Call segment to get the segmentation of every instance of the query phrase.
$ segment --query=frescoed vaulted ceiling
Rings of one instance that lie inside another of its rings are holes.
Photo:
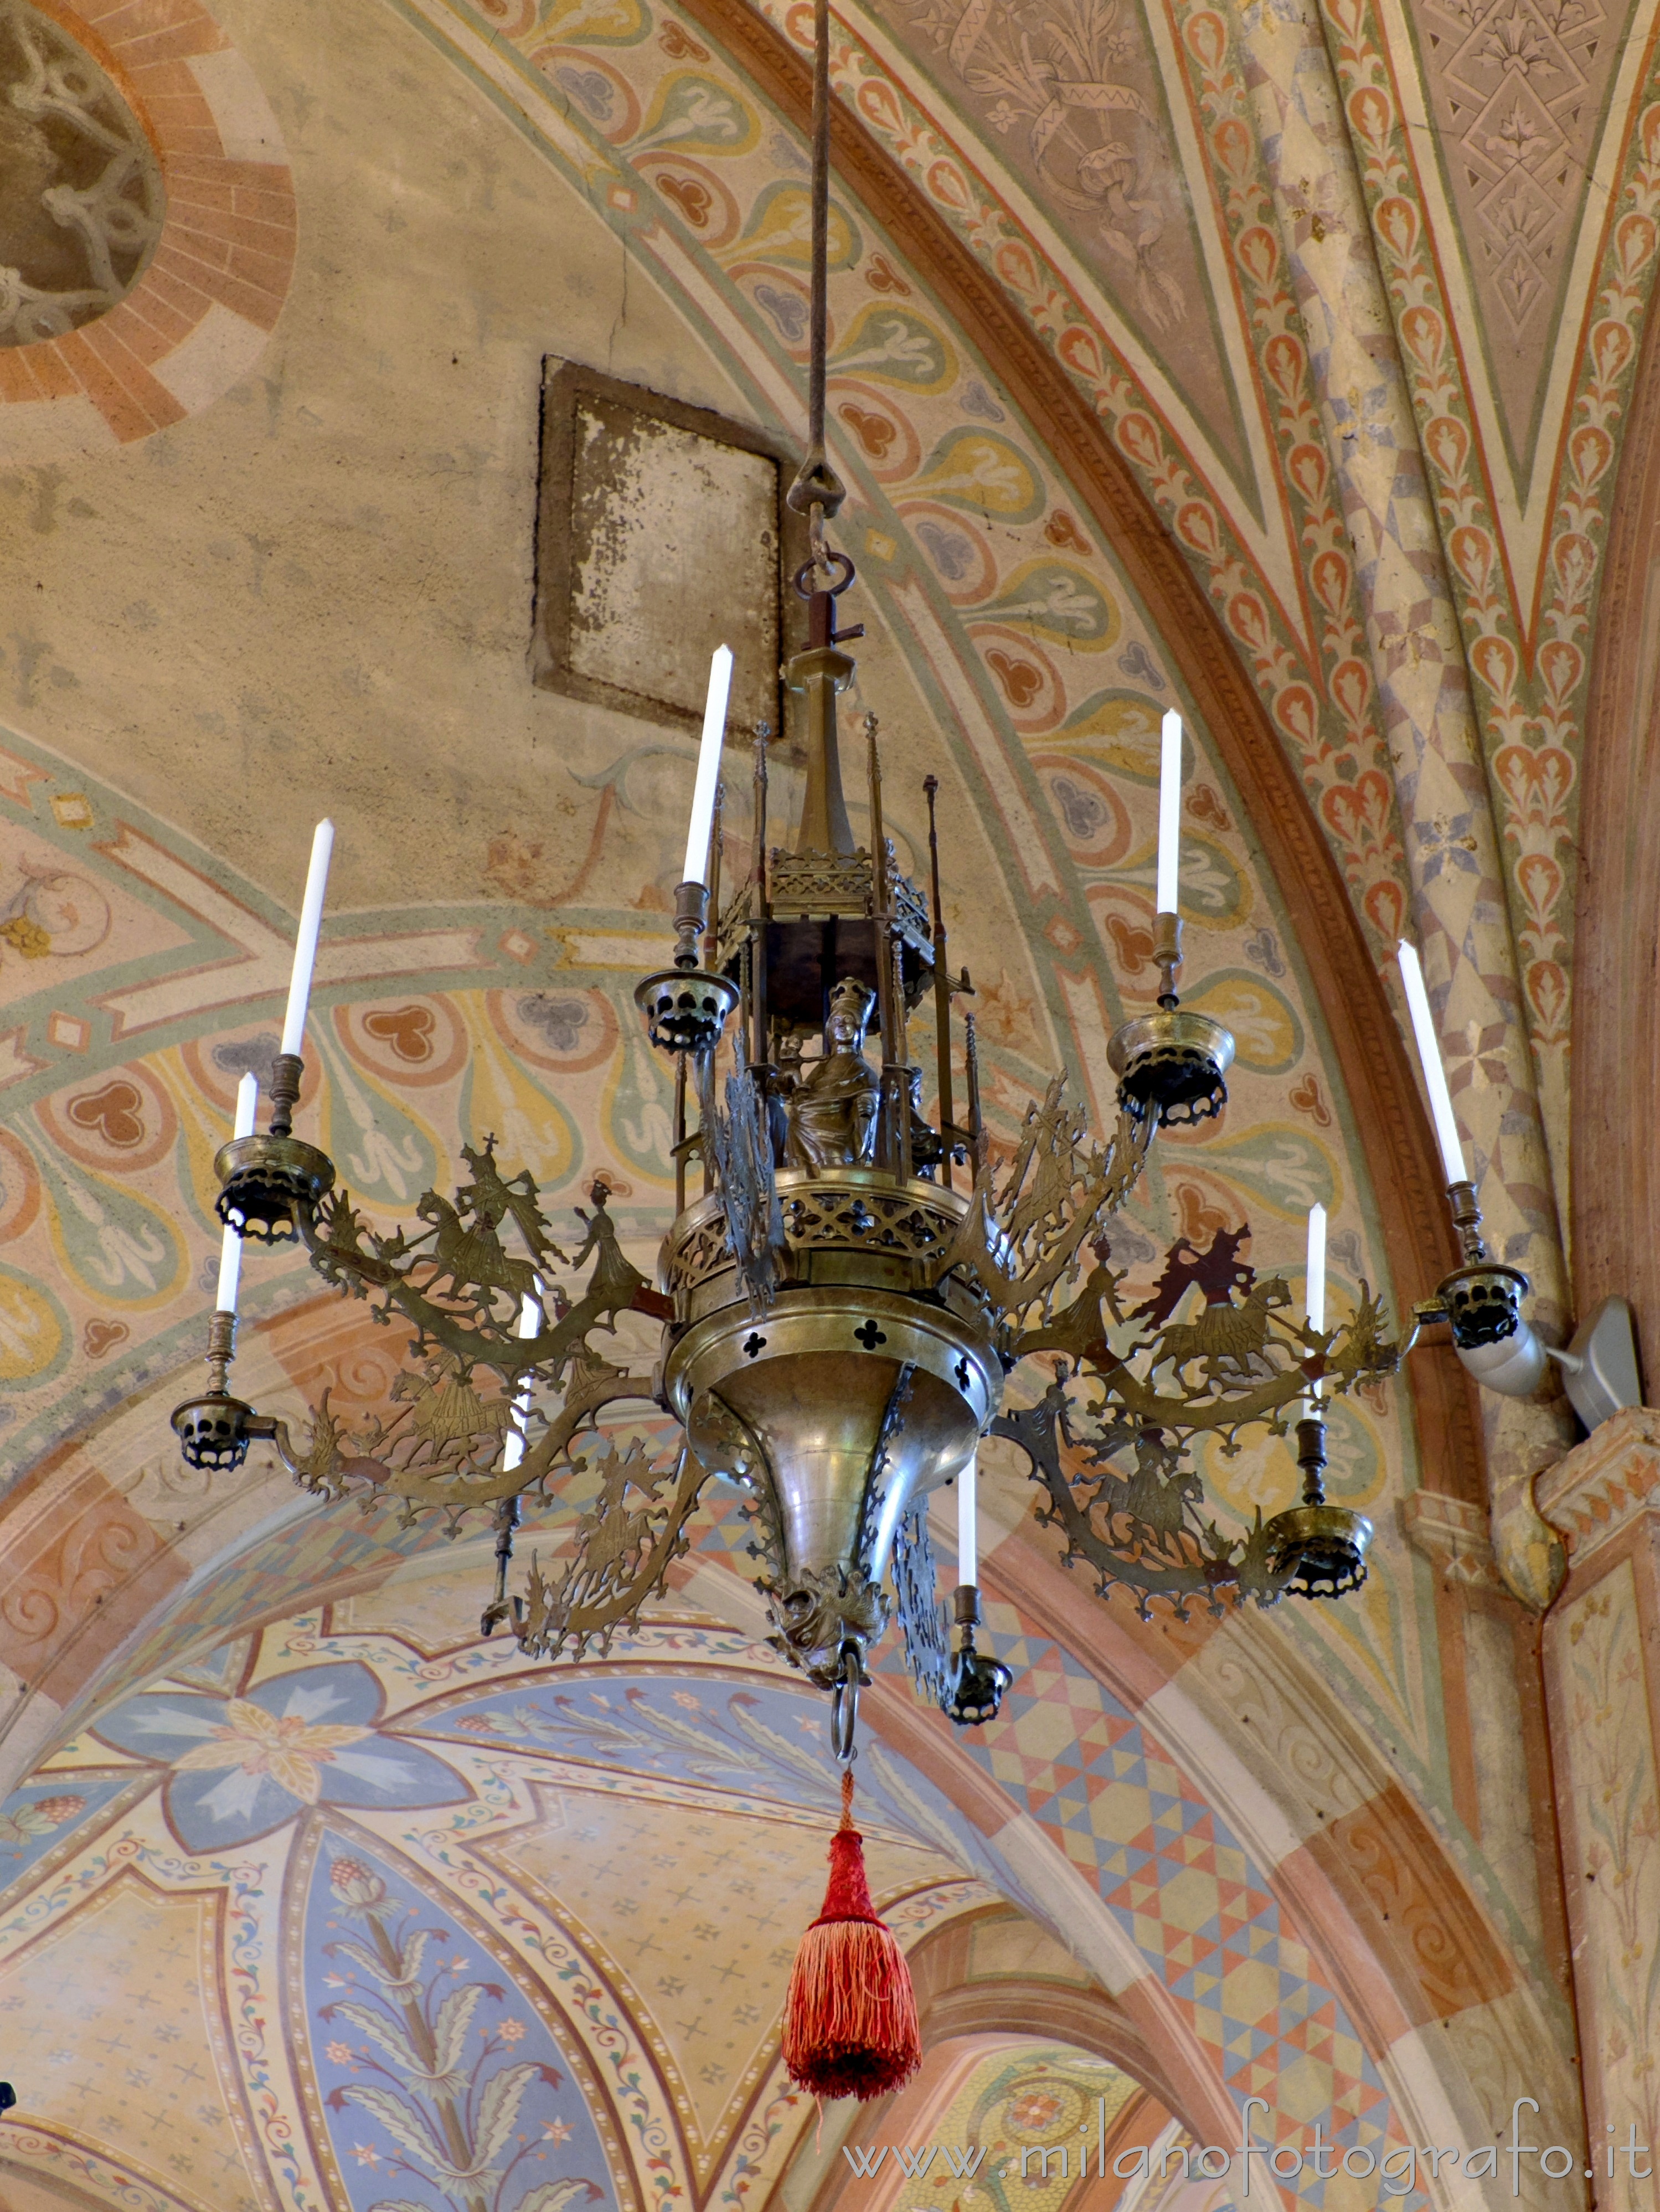
[[[153,252],[107,314],[0,359],[0,2063],[28,2092],[0,2134],[6,2212],[561,2212],[587,2201],[812,2212],[1106,2212],[1116,2196],[854,2185],[839,2153],[888,2124],[1004,2145],[1099,2096],[1124,2140],[1215,2140],[1259,2091],[1282,2132],[1329,2112],[1354,2145],[1492,2137],[1520,2078],[1553,2110],[1574,2098],[1565,1926],[1548,1788],[1509,1752],[1538,1727],[1534,1617],[1560,1568],[1530,1482],[1569,1434],[1561,1407],[1476,1398],[1442,1345],[1332,1416],[1332,1493],[1376,1522],[1371,1579],[1348,1601],[1141,1620],[1067,1574],[1013,1462],[987,1453],[988,1636],[1016,1675],[1004,1717],[969,1741],[918,1704],[892,1651],[878,1666],[865,1789],[873,1871],[934,2029],[924,2075],[891,2113],[817,2117],[786,2091],[776,2044],[787,1948],[815,1905],[832,1795],[818,1701],[766,1647],[735,1501],[718,1503],[640,1634],[576,1668],[477,1638],[488,1548],[302,1500],[262,1453],[233,1481],[179,1465],[167,1413],[197,1376],[216,1259],[213,1164],[242,1071],[269,1069],[311,823],[340,829],[300,1113],[378,1227],[404,1222],[486,1130],[569,1222],[599,1170],[630,1255],[647,1271],[671,1211],[670,1079],[638,1030],[633,983],[665,953],[693,753],[684,732],[531,682],[539,392],[547,365],[571,361],[798,441],[807,345],[801,0],[45,0],[150,135],[167,191]],[[1548,1334],[1572,1321],[1576,905],[1593,665],[1610,607],[1602,564],[1660,238],[1660,96],[1650,0],[1326,0],[1320,8],[1081,0],[848,0],[836,9],[830,419],[864,623],[855,708],[881,715],[895,845],[924,874],[923,775],[937,775],[952,957],[971,969],[994,1140],[1062,1065],[1097,1124],[1111,1110],[1107,1036],[1151,1001],[1157,729],[1171,705],[1187,721],[1183,994],[1239,1039],[1225,1119],[1164,1139],[1111,1245],[1141,1296],[1173,1239],[1249,1225],[1253,1263],[1298,1277],[1306,1206],[1329,1205],[1334,1302],[1377,1288],[1400,1316],[1453,1264],[1434,1153],[1402,1035],[1391,951],[1402,930],[1421,942],[1491,1244],[1529,1274]],[[385,1409],[402,1346],[282,1253],[248,1262],[239,1384],[301,1430],[322,1396],[354,1420]],[[1237,1531],[1293,1494],[1286,1444],[1202,1461],[1219,1521]],[[459,2026],[448,2070],[386,2011],[404,1982]],[[525,1529],[544,1559],[568,1547],[581,1485]],[[1375,2177],[1293,2192],[1334,2212],[1382,2203]],[[1225,2190],[1138,2196],[1139,2212],[1222,2212]],[[800,800],[800,752],[778,750],[774,820]],[[725,825],[740,868],[751,818],[738,792]],[[484,2126],[492,2195],[467,2191]]]
[[[117,2202],[157,2212],[409,2202],[498,2208],[757,2203],[799,2162],[808,2190],[846,2187],[836,2148],[867,2116],[847,2102],[820,2122],[781,2072],[777,2024],[799,1921],[820,1886],[836,1785],[822,1757],[819,1700],[764,1647],[683,1607],[664,1609],[604,1661],[552,1669],[477,1640],[472,1572],[410,1579],[230,1640],[99,1713],[0,1812],[0,2021],[30,2021],[29,2109],[0,2136],[0,2171],[49,2204]],[[881,1723],[860,1759],[860,1814],[874,1894],[912,1956],[934,2053],[893,2123],[986,2157],[973,2192],[1001,2212],[1034,2199],[1006,2159],[1085,2133],[1091,2148],[1187,2140],[1208,2123],[1192,2053],[1207,2050],[1241,2087],[1316,2103],[1347,2142],[1388,2156],[1400,2132],[1363,2034],[1318,1975],[1260,1868],[1116,1703],[1073,1680],[1075,1749],[1049,1726],[1036,1644],[1018,1705],[982,1766],[977,1807],[943,1750]],[[1043,1867],[1052,1833],[1104,1883],[1099,1932],[1070,1924]],[[1157,1957],[1176,2011],[1161,2036],[1128,1996]],[[1036,2195],[1039,2212],[1087,2199],[1062,2162]],[[1115,2063],[1171,2072],[1181,2118]],[[911,2211],[930,2199],[897,2175],[879,2197]],[[1099,1981],[1101,1944],[1116,1951],[1116,2005]],[[1262,2028],[1294,1990],[1298,2018]],[[1069,2024],[1070,2046],[1033,2040]]]

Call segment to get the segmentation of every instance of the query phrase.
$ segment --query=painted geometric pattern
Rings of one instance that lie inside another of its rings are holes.
[[[1333,54],[1414,404],[1481,722],[1493,809],[1502,834],[1527,1022],[1559,1188],[1566,1191],[1567,1073],[1579,771],[1602,548],[1639,332],[1660,260],[1660,106],[1651,19],[1642,23],[1631,107],[1603,147],[1590,205],[1598,226],[1582,349],[1574,356],[1564,420],[1548,425],[1538,452],[1539,477],[1518,526],[1499,451],[1487,452],[1471,392],[1458,306],[1426,216],[1414,133],[1408,127],[1386,33],[1371,0],[1332,0]],[[1519,88],[1518,62],[1506,74],[1516,131],[1549,134]],[[1493,38],[1536,45],[1537,24],[1521,5],[1488,29]],[[1592,122],[1594,98],[1581,102],[1580,125]],[[1556,18],[1558,28],[1581,19],[1578,9]]]
[[[1098,1885],[1109,1910],[1182,2003],[1235,2097],[1263,2095],[1301,2126],[1324,2114],[1347,2143],[1377,2146],[1389,2123],[1386,2093],[1342,2008],[1311,1972],[1312,1962],[1253,1864],[1220,1818],[1141,1728],[1067,1655],[1026,1637],[997,1647],[1018,1674],[999,1724],[969,1749]]]
[[[1592,168],[1586,158],[1596,144],[1622,43],[1599,0],[1565,8],[1529,0],[1434,0],[1420,12],[1420,52],[1445,131],[1439,140],[1444,172],[1464,220],[1471,275],[1489,307],[1499,306],[1490,356],[1499,374],[1513,436],[1525,427],[1533,395],[1522,380],[1546,369],[1551,349],[1540,343],[1566,271]],[[1505,345],[1504,338],[1525,332],[1534,343]]]

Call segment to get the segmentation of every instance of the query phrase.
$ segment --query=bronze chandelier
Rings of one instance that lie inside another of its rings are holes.
[[[491,1515],[498,1562],[483,1631],[508,1623],[527,1655],[603,1647],[662,1588],[709,1479],[739,1485],[779,1650],[834,1698],[832,1743],[845,1759],[869,1652],[897,1608],[917,1684],[961,1724],[995,1714],[1008,1671],[980,1650],[972,1493],[978,1441],[991,1434],[1019,1446],[1042,1493],[1037,1510],[1105,1595],[1122,1585],[1139,1607],[1341,1596],[1365,1581],[1371,1522],[1325,1498],[1325,1396],[1394,1375],[1424,1319],[1447,1315],[1464,1349],[1516,1334],[1525,1278],[1486,1260],[1470,1184],[1454,1185],[1467,1263],[1396,1341],[1369,1290],[1341,1328],[1242,1261],[1243,1231],[1172,1246],[1152,1296],[1126,1310],[1110,1237],[1161,1128],[1219,1114],[1234,1042],[1221,1024],[1181,1007],[1175,866],[1181,734],[1165,750],[1156,956],[1163,982],[1156,1009],[1121,1026],[1108,1053],[1119,1082],[1116,1126],[1093,1137],[1058,1074],[998,1158],[982,1111],[970,978],[950,971],[931,777],[928,895],[905,879],[885,832],[878,724],[864,720],[869,845],[855,843],[844,800],[836,702],[855,670],[838,610],[855,569],[824,535],[845,495],[824,453],[829,10],[818,0],[809,447],[789,501],[809,520],[811,556],[793,580],[805,604],[807,643],[784,667],[807,758],[802,816],[787,846],[769,846],[767,728],[753,742],[754,834],[745,876],[723,905],[717,782],[725,703],[711,708],[672,964],[635,992],[653,1042],[674,1060],[676,1212],[651,1283],[622,1251],[604,1182],[593,1185],[572,1255],[529,1171],[505,1172],[486,1136],[453,1198],[427,1191],[412,1224],[385,1235],[365,1223],[325,1153],[294,1134],[307,988],[322,896],[315,867],[267,1130],[242,1129],[217,1155],[228,1271],[210,1330],[208,1388],[172,1416],[187,1462],[231,1470],[263,1439],[306,1489],[448,1522]],[[304,1442],[230,1393],[237,1241],[299,1238],[321,1277],[412,1332],[388,1413],[350,1428],[321,1395]],[[1219,1528],[1191,1461],[1196,1439],[1292,1431],[1302,1496],[1243,1532]],[[508,1587],[522,1501],[557,1499],[582,1478],[598,1482],[562,1568]],[[956,1480],[964,1510],[954,1605],[940,1605],[926,1516],[931,1493]],[[932,1000],[935,1115],[927,1119],[909,1018]],[[624,1315],[661,1331],[654,1360],[606,1356]],[[1005,1402],[1009,1379],[1031,1361],[1028,1404]]]

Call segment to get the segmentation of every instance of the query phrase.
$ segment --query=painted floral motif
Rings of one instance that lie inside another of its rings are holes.
[[[178,1992],[180,2022],[205,1999],[229,2025],[234,2082],[172,2045],[142,2094],[224,2157],[201,2202],[216,2212],[260,2193],[297,2212],[599,2212],[602,2203],[737,2212],[764,2202],[813,2123],[775,2071],[733,2097],[700,2072],[691,2100],[711,2118],[708,2161],[682,2131],[660,2052],[702,1999],[686,1959],[719,1960],[720,1916],[699,1887],[670,1894],[678,1816],[806,1819],[820,1835],[834,1818],[821,1704],[733,1632],[663,1622],[648,1632],[639,1655],[578,1680],[505,1655],[500,1643],[460,1644],[432,1667],[399,1635],[307,1613],[231,1644],[98,1723],[139,1756],[113,1766],[90,1729],[3,1808],[6,1817],[78,1795],[88,1808],[52,1833],[85,1843],[32,1888],[15,1888],[0,1972],[0,2026],[40,2016],[42,1933],[79,1943],[88,2036],[130,2031],[125,1981],[99,1981],[97,1960],[130,1955],[161,1916],[203,1978]],[[968,1748],[1090,1882],[1234,2094],[1280,2075],[1313,2085],[1340,2140],[1385,2149],[1395,2139],[1387,2091],[1335,1994],[1309,1975],[1309,1954],[1247,1854],[1151,1739],[1083,1666],[1009,1607],[997,1635],[1020,1669],[994,1742]],[[860,1756],[860,1801],[873,1841],[933,1851],[933,1877],[891,1909],[902,1942],[999,1894],[1043,1925],[1055,1909],[927,1778],[875,1741]],[[229,1708],[240,1701],[277,1722],[363,1730],[356,1740],[306,1750],[320,1778],[317,1806],[283,1791],[289,1818],[257,1851],[184,1855],[156,1816],[166,1788],[277,1787],[271,1773],[176,1765],[198,1746],[245,1744],[268,1759],[269,1731],[238,1735]],[[1022,2051],[977,2081],[952,2139],[988,2150],[973,2191],[982,2212],[1057,2212],[1070,2184],[998,2180],[1007,2145],[1094,2137],[1097,2076]],[[363,1686],[371,1674],[435,1752],[447,1738],[477,1779],[477,1796],[412,1818],[380,1798],[357,1823],[326,1803],[349,1761],[413,1747],[378,1734],[384,1707]],[[137,2212],[169,2212],[173,2193],[92,2186],[97,2168],[63,2162],[112,2154],[112,2100],[87,2105],[67,2063],[41,2067],[30,2119],[40,2172]],[[587,1951],[578,1892],[604,1900],[623,1990]],[[733,1972],[720,1997],[763,2038],[756,1993]],[[1283,1995],[1244,2019],[1230,1993],[1267,1973]],[[787,1968],[799,1915],[788,1900],[767,1937]],[[59,2144],[54,2121],[90,2111],[93,2142]],[[94,2088],[110,2072],[101,2040],[79,2051]],[[878,1659],[896,1694],[907,1689],[901,1656]],[[1070,1753],[1055,1748],[1056,1698],[1067,1711]],[[580,1859],[599,1887],[564,1881]],[[893,2212],[921,2212],[921,2183]],[[87,1834],[115,1800],[120,1820]],[[77,2049],[64,2022],[50,2048]],[[483,1660],[477,1689],[454,1689]]]
[[[1158,116],[1129,76],[1147,75],[1138,23],[1113,0],[1067,0],[1042,12],[1012,4],[947,6],[940,0],[921,0],[916,28],[946,54],[995,133],[1023,141],[1035,175],[1047,184],[1061,205],[1085,217],[1095,235],[1122,267],[1116,270],[1153,331],[1165,332],[1186,319],[1187,305],[1180,286],[1159,258],[1159,242],[1179,206],[1160,141]]]
[[[77,1772],[71,1776],[46,1776],[0,1801],[0,1888],[9,1888],[19,1878],[73,1837],[77,1849],[82,1838],[95,1827],[104,1809],[124,1791],[131,1778],[127,1772]]]
[[[335,1934],[319,1947],[327,1970],[311,1978],[335,1994],[314,2008],[326,2034],[319,2054],[338,2078],[324,2097],[340,2162],[354,2194],[384,2188],[398,2193],[375,2197],[366,2212],[561,2212],[610,2197],[598,2138],[544,2025],[526,2020],[503,1980],[472,1978],[486,1963],[453,1929],[422,1923],[427,1904],[356,1850],[324,1853],[313,1881],[309,1923],[361,1932]]]
[[[357,1807],[415,1808],[459,1802],[470,1796],[466,1787],[447,1765],[415,1744],[376,1735],[384,1702],[380,1684],[367,1668],[353,1663],[310,1668],[278,1676],[225,1699],[167,1689],[135,1698],[100,1721],[98,1732],[106,1743],[168,1767],[164,1801],[169,1822],[187,1850],[224,1850],[267,1834],[301,1808],[324,1803]]]
[[[24,1802],[12,1814],[0,1814],[0,1845],[25,1844],[35,1838],[52,1832],[78,1815],[85,1808],[87,1800],[81,1796],[64,1794]]]

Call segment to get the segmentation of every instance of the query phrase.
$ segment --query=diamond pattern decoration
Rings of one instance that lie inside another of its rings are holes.
[[[1578,215],[1578,175],[1596,125],[1607,68],[1594,68],[1599,48],[1612,47],[1602,0],[1431,0],[1422,13],[1429,74],[1455,140],[1447,156],[1456,196],[1472,213],[1477,274],[1499,293],[1514,331],[1519,334],[1559,273],[1555,264]]]
[[[998,1722],[963,1735],[968,1750],[1093,1885],[1214,2056],[1219,2073],[1234,2097],[1265,2096],[1274,2119],[1262,2127],[1264,2139],[1286,2139],[1319,2120],[1329,2141],[1379,2150],[1394,2131],[1386,2088],[1339,2000],[1319,1979],[1313,1963],[1243,1846],[1141,1724],[1075,1661],[1022,1620],[1016,1636],[1005,1633],[1013,1617],[996,1607],[996,1649],[1017,1673]]]

